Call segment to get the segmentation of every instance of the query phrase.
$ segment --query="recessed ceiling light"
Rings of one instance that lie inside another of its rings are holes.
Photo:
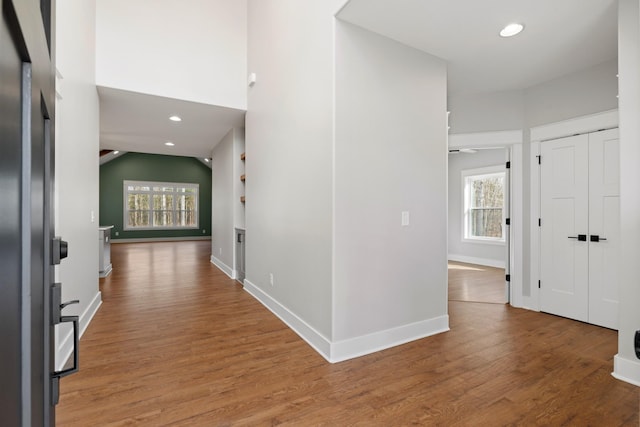
[[[176,145],[172,142],[169,141],[164,144],[167,146],[172,146]]]
[[[208,163],[209,161],[209,159],[208,158],[203,159],[206,160],[204,161]]]
[[[171,121],[178,122],[182,121],[181,117],[180,117],[176,115],[172,115],[174,116],[170,116],[169,118]]]
[[[113,151],[114,156],[115,155],[119,154],[119,151],[115,150],[117,151]]]
[[[510,37],[514,36],[518,34],[524,29],[524,25],[517,23],[513,23],[504,27],[500,32],[500,36],[503,37]]]

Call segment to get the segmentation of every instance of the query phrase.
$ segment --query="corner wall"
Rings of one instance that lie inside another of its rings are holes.
[[[99,210],[98,195],[99,167],[98,161],[99,143],[99,105],[95,82],[95,0],[68,0],[56,2],[56,66],[63,78],[57,89],[62,98],[58,98],[56,105],[55,192],[56,215],[55,219],[56,233],[69,243],[69,256],[57,268],[58,279],[62,284],[62,301],[79,299],[81,303],[65,308],[64,315],[79,315],[81,333],[85,330],[102,301],[98,286],[98,214]],[[71,328],[61,324],[56,331],[57,348],[56,367],[60,369],[72,351],[73,341]]]
[[[621,238],[620,283],[620,304],[618,342],[618,353],[614,359],[614,371],[613,375],[617,378],[640,386],[640,360],[636,357],[634,349],[634,335],[636,330],[640,330],[640,311],[637,306],[640,301],[640,283],[638,278],[637,265],[640,258],[640,194],[637,189],[640,178],[640,125],[638,118],[640,114],[640,9],[638,0],[619,0],[619,68],[620,100],[620,183]]]
[[[335,201],[334,251],[333,360],[341,360],[440,332],[448,329],[446,292],[447,276],[446,243],[447,196],[446,179],[447,144],[446,131],[446,66],[442,60],[350,24],[337,20],[336,24]],[[409,212],[409,226],[401,226],[402,212]]]
[[[211,262],[231,277],[235,279],[234,250],[234,177],[234,130],[232,129],[214,148],[212,154],[212,167],[211,171],[212,185],[212,212],[211,219],[212,241],[212,249]]]
[[[248,91],[248,106],[246,118],[246,271],[245,288],[279,314],[309,331],[317,340],[316,346],[326,348],[331,337],[332,281],[333,144],[333,75],[334,47],[333,38],[334,14],[345,0],[248,0],[248,73],[256,73],[257,81]]]

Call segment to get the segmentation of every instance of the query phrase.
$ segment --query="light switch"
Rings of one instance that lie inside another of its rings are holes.
[[[401,225],[404,226],[409,226],[410,222],[410,215],[409,211],[404,211],[402,212],[402,216]]]

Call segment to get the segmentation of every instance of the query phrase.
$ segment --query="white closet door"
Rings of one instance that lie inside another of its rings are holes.
[[[589,249],[589,323],[614,329],[618,329],[618,291],[619,279],[618,270],[620,230],[619,191],[619,138],[617,129],[594,133],[589,135],[589,232],[590,236]]]
[[[542,162],[541,167],[541,213],[542,223],[541,246],[541,276],[540,305],[542,311],[582,321],[588,321],[589,296],[588,235],[588,135],[579,135],[541,143]]]

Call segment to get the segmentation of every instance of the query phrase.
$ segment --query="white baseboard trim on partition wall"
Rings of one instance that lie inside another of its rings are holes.
[[[453,261],[472,264],[492,267],[499,268],[505,268],[505,262],[503,259],[502,261],[491,259],[480,258],[454,254],[448,254],[448,261]]]
[[[449,315],[442,316],[418,322],[389,329],[358,337],[332,343],[331,362],[334,363],[343,361],[362,356],[393,347],[430,336],[449,331]]]
[[[623,358],[618,355],[614,355],[614,371],[612,374],[613,377],[619,380],[632,384],[636,386],[640,386],[640,363],[637,361],[630,360]]]
[[[73,338],[73,330],[71,329],[61,340],[57,350],[56,365],[56,370],[62,370],[67,361],[72,354],[74,345]],[[98,291],[88,306],[79,318],[79,337],[82,337],[88,326],[98,310],[102,303],[101,296],[101,292]]]
[[[244,280],[244,289],[279,318],[330,363],[335,363],[359,357],[443,332],[449,331],[449,319],[447,315],[362,336],[337,342],[330,341],[303,320],[248,280]]]
[[[329,362],[331,362],[330,356],[331,348],[331,344],[329,340],[299,317],[270,296],[263,291],[250,281],[246,279],[244,281],[244,289],[255,298],[280,319]]]
[[[213,264],[226,274],[232,279],[236,279],[237,278],[236,271],[214,256],[212,255],[209,261]]]

